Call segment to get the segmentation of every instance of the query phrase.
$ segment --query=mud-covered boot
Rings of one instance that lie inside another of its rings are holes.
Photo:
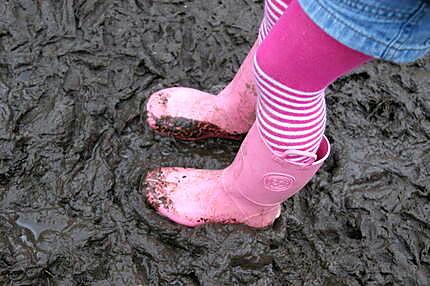
[[[234,139],[238,139],[250,129],[255,119],[256,94],[253,75],[253,60],[257,48],[286,10],[292,0],[265,0],[264,17],[260,25],[259,37],[234,78],[229,85],[216,96],[211,94],[194,89],[181,87],[164,89],[151,95],[147,104],[147,119],[149,126],[159,133],[185,140],[194,140],[215,137]]]
[[[297,155],[297,151],[288,151],[282,154],[275,154],[265,144],[257,128],[254,124],[245,139],[233,163],[224,170],[204,170],[185,168],[161,168],[148,173],[143,183],[142,189],[147,189],[147,201],[162,215],[167,217],[175,222],[188,226],[195,226],[207,223],[223,223],[246,224],[252,227],[260,228],[270,225],[280,215],[281,203],[302,189],[318,170],[330,153],[330,144],[325,136],[316,155],[309,153],[308,156],[314,157],[314,162],[309,164],[300,164],[289,162],[288,157],[292,155]],[[300,152],[300,156],[306,155]]]
[[[147,103],[147,119],[149,126],[159,133],[164,135],[173,136],[179,139],[188,140],[194,140],[214,137],[234,139],[239,139],[241,134],[247,133],[255,119],[256,93],[254,84],[253,69],[253,59],[257,45],[256,43],[251,50],[231,83],[227,86],[217,95],[207,93],[194,89],[182,87],[164,89],[151,95]]]

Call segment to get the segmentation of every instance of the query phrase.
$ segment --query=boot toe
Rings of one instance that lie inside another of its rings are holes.
[[[155,93],[150,96],[147,103],[147,121],[150,127],[152,128],[156,128],[157,126],[157,121],[164,116],[168,116],[167,104],[168,104],[169,99],[172,95],[172,90],[168,89],[166,89]]]
[[[165,209],[170,209],[172,203],[169,197],[166,180],[165,182],[164,177],[164,173],[161,168],[152,171],[148,173],[144,181],[143,187],[147,192],[146,194],[147,202],[157,211],[162,208]]]
[[[178,87],[176,88],[170,88],[162,90],[151,95],[147,103],[147,121],[150,127],[155,131],[160,134],[174,137],[183,140],[199,140],[214,137],[233,139],[238,139],[242,138],[242,133],[234,130],[236,128],[231,128],[232,122],[228,121],[227,115],[222,106],[219,106],[217,102],[217,96],[189,88]]]
[[[201,192],[195,191],[202,189],[199,178],[199,174],[195,174],[193,169],[175,168],[161,168],[153,171],[149,172],[145,179],[143,188],[144,187],[148,193],[146,195],[147,201],[158,213],[177,223],[188,226],[193,227],[200,225],[207,222],[200,213],[205,211],[204,203],[204,199],[200,196]]]
[[[227,195],[223,188],[221,181],[222,171],[218,170],[202,170],[183,168],[162,168],[151,171],[147,175],[143,184],[143,188],[146,192],[147,202],[160,214],[175,222],[186,226],[193,227],[204,224],[209,223],[236,224],[241,223],[246,224],[252,227],[261,228],[270,225],[279,215],[280,209],[280,205],[269,208],[261,208],[252,204],[240,196],[233,199],[231,195]]]

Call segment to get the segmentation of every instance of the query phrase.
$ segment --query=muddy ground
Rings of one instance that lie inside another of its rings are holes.
[[[159,166],[183,166],[203,168],[222,168],[232,161],[240,143],[226,140],[187,143],[157,136],[145,125],[144,102],[153,91],[173,85],[183,85],[216,92],[231,79],[255,38],[263,1],[251,0],[188,1],[174,0],[0,0],[0,285],[349,285],[430,285],[430,62],[428,58],[413,64],[400,66],[388,63],[374,62],[337,81],[328,91],[329,118],[327,134],[333,144],[333,154],[314,180],[299,194],[285,203],[282,215],[270,229],[257,231],[241,226],[212,225],[191,229],[173,224],[156,214],[142,199],[140,183],[147,170]]]

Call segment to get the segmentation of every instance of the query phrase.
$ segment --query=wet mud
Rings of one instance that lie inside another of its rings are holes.
[[[282,214],[272,227],[257,231],[241,225],[208,225],[192,229],[173,224],[158,215],[145,202],[138,187],[148,170],[161,166],[175,166],[217,169],[227,166],[233,159],[240,142],[216,139],[199,142],[186,142],[160,136],[151,131],[145,123],[145,101],[151,93],[165,87],[180,85],[216,92],[231,79],[254,40],[263,1],[245,0],[197,1],[107,0],[0,0],[0,285],[358,285],[430,285],[430,180],[430,63],[429,58],[404,66],[380,62],[371,63],[337,81],[330,89],[327,96],[329,111],[327,135],[333,143],[333,154],[315,178],[304,190],[284,204]]]

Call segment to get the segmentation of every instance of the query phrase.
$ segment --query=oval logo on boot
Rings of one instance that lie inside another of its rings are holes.
[[[289,175],[276,173],[269,173],[264,176],[263,181],[265,189],[275,192],[280,192],[287,191],[295,181],[294,177]]]

